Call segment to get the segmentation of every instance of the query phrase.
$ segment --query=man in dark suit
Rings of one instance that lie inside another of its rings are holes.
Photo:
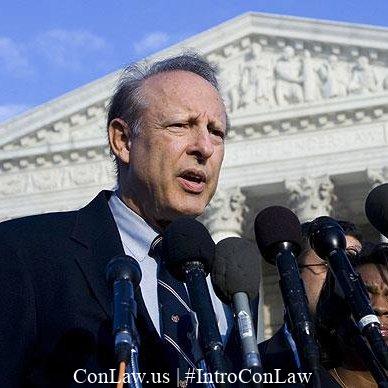
[[[110,147],[117,165],[119,189],[115,192],[102,192],[87,206],[78,211],[40,215],[6,222],[0,225],[1,294],[0,299],[0,360],[1,364],[0,387],[64,387],[95,384],[99,373],[110,375],[111,369],[116,368],[113,352],[111,297],[105,278],[106,265],[112,257],[119,254],[128,254],[138,260],[143,273],[141,284],[142,296],[136,295],[139,309],[137,324],[140,336],[140,363],[142,372],[171,371],[174,366],[170,361],[171,349],[166,353],[166,342],[162,340],[158,307],[157,279],[158,265],[149,253],[151,242],[175,218],[182,215],[197,216],[201,214],[215,192],[223,158],[227,119],[214,71],[208,63],[195,55],[183,55],[145,66],[131,66],[124,73],[110,104],[107,123]],[[221,334],[227,336],[229,328],[221,303],[216,301],[214,307],[219,316]],[[170,376],[172,386],[176,386],[175,376]]]
[[[262,359],[264,371],[268,372],[277,369],[281,369],[284,375],[290,372],[294,372],[302,370],[301,359],[296,345],[286,321],[277,332],[269,339],[259,344],[259,350]],[[308,233],[309,223],[304,223],[302,227],[303,244],[302,251],[297,260],[300,273],[305,289],[310,312],[314,318],[321,291],[326,279],[327,271],[327,262],[321,259],[314,251],[311,247],[308,240]],[[354,224],[346,221],[338,221],[345,233],[346,237],[348,255],[354,256],[361,251],[361,246],[362,236]],[[323,387],[337,387],[336,383],[322,370],[321,378],[325,381]]]

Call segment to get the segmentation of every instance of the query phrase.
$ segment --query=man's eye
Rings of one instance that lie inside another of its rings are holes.
[[[210,129],[210,133],[214,134],[214,135],[219,137],[223,140],[225,137],[225,133],[223,131],[214,129]]]
[[[189,124],[185,123],[172,123],[174,124],[170,124],[169,127],[175,127],[182,128],[187,126]]]

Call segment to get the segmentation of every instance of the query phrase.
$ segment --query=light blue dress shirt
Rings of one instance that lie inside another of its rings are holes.
[[[157,263],[148,253],[152,242],[159,233],[154,230],[149,224],[127,206],[124,203],[119,197],[118,192],[114,192],[109,200],[109,206],[117,226],[121,239],[125,253],[138,261],[142,272],[141,286],[142,294],[147,310],[157,331],[160,336],[160,323],[157,290]],[[224,343],[231,329],[233,322],[233,317],[231,309],[220,301],[215,294],[210,279],[208,275],[207,281],[220,332]]]

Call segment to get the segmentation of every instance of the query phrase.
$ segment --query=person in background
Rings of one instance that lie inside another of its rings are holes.
[[[261,356],[264,370],[269,372],[275,369],[281,369],[284,374],[291,372],[301,371],[301,362],[296,345],[285,318],[284,323],[278,331],[269,339],[259,344],[259,349]],[[310,246],[308,233],[310,222],[302,224],[302,249],[300,254],[297,259],[297,263],[300,271],[300,275],[304,285],[310,312],[314,318],[318,301],[327,276],[328,270],[327,262],[320,258]],[[362,250],[362,237],[361,233],[353,223],[346,221],[338,221],[345,233],[347,246],[346,249],[348,256],[355,256]],[[323,372],[323,378],[327,387],[339,387],[330,376]]]
[[[381,324],[381,333],[387,345],[388,343],[388,244],[378,244],[371,248],[354,257],[351,261],[356,271],[360,274],[368,293],[373,310],[379,319]],[[336,366],[335,366],[328,371],[335,379],[340,386],[344,388],[349,387],[372,388],[377,386],[376,382],[362,360],[362,356],[368,356],[359,352],[350,341],[346,341],[348,336],[339,335],[337,339],[338,346],[335,350],[340,356]]]

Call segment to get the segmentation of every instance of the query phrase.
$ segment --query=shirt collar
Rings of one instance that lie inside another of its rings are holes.
[[[147,257],[152,243],[158,234],[147,222],[132,210],[121,200],[117,191],[112,194],[109,200],[109,206],[111,210],[120,234],[121,239],[125,249],[129,251],[133,254],[135,259],[139,261],[143,261]]]

